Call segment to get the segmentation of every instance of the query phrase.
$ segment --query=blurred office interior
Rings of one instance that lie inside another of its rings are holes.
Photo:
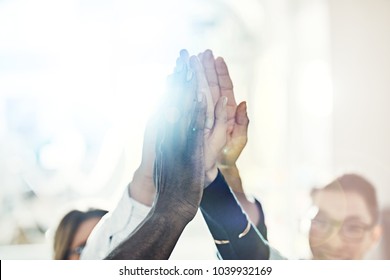
[[[250,121],[249,142],[238,162],[245,190],[260,199],[264,207],[270,243],[290,259],[310,258],[305,213],[310,205],[309,191],[314,187],[320,187],[344,172],[356,172],[368,178],[377,188],[380,205],[386,222],[384,238],[367,258],[374,259],[390,259],[389,241],[390,175],[390,109],[390,1],[386,0],[150,0],[143,1],[107,0],[28,1],[24,0],[0,0],[0,259],[51,259],[53,232],[62,215],[71,208],[100,207],[112,210],[140,161],[144,127],[156,101],[163,91],[166,76],[171,72],[180,49],[187,48],[193,55],[210,48],[218,56],[223,56],[228,64],[234,84],[237,101],[247,100]],[[203,222],[196,220],[185,233],[194,248],[178,251],[176,258],[202,259],[202,237],[196,234],[197,225]]]

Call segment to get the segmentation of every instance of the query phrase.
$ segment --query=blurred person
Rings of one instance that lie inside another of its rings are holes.
[[[108,211],[99,209],[90,209],[92,210],[85,211],[73,210],[66,214],[61,220],[56,230],[54,240],[54,260],[78,260],[83,249],[90,234],[96,225],[100,220]]]
[[[381,236],[381,227],[379,224],[379,208],[375,188],[368,180],[361,176],[356,174],[345,174],[331,182],[331,183],[320,189],[314,189],[311,194],[314,206],[317,208],[317,214],[312,218],[309,234],[309,241],[313,259],[349,259],[353,260],[360,259],[364,259],[366,255],[375,244],[377,244]]]
[[[322,188],[314,189],[311,194],[314,212],[313,216],[310,221],[310,229],[308,235],[308,239],[313,260],[355,260],[364,259],[369,252],[378,242],[382,234],[382,230],[379,221],[379,208],[375,188],[368,180],[361,176],[356,174],[344,174]],[[240,251],[241,258],[245,259],[252,258],[250,252],[238,245],[235,249]],[[269,259],[283,259],[286,258],[279,254],[273,254],[271,249]],[[264,241],[255,235],[251,236],[253,244]],[[270,246],[267,242],[263,246]]]

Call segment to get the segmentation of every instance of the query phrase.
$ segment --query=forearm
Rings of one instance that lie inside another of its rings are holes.
[[[259,208],[254,201],[249,199],[243,188],[241,179],[239,171],[236,164],[230,165],[226,165],[220,164],[219,168],[229,186],[234,193],[235,196],[238,201],[243,209],[249,217],[252,222],[257,228],[257,229],[261,228],[260,232],[266,240],[266,235],[263,234],[265,225],[264,222],[264,218],[261,206],[261,204]]]
[[[174,216],[174,213],[159,213],[157,209],[152,209],[148,216],[146,218],[133,232],[129,237],[113,250],[105,259],[130,260],[157,260],[168,259],[188,221]]]
[[[205,189],[203,197],[200,205],[202,212],[210,231],[214,238],[218,249],[223,259],[269,259],[269,246],[267,242],[247,218],[228,186],[221,173],[219,173],[215,181],[209,187]]]
[[[236,164],[232,165],[224,165],[220,164],[218,167],[220,171],[223,175],[230,188],[234,191],[238,193],[244,193],[243,186],[242,188],[242,183],[238,168],[237,168]]]

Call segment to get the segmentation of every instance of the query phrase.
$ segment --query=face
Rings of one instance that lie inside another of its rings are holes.
[[[79,260],[81,252],[84,247],[89,236],[92,231],[101,218],[99,217],[96,217],[88,219],[81,223],[75,234],[74,238],[72,242],[69,250],[70,252],[68,258],[70,260]]]
[[[315,194],[313,201],[318,208],[318,212],[312,221],[309,236],[309,240],[312,253],[314,259],[363,259],[365,255],[379,237],[377,233],[378,229],[372,225],[373,221],[365,201],[359,194],[352,192],[346,192],[331,190],[322,190]]]

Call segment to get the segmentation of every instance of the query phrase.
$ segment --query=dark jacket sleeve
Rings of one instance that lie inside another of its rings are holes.
[[[257,208],[257,210],[260,216],[260,220],[258,224],[256,226],[257,229],[261,234],[265,240],[268,240],[267,235],[267,228],[265,222],[265,217],[264,212],[262,208],[262,206],[259,200],[255,199],[255,204]]]
[[[200,208],[211,233],[215,241],[217,248],[222,259],[242,259],[246,260],[253,259],[269,259],[269,247],[268,243],[257,229],[249,220],[236,199],[222,175],[219,171],[217,177],[204,191]]]

